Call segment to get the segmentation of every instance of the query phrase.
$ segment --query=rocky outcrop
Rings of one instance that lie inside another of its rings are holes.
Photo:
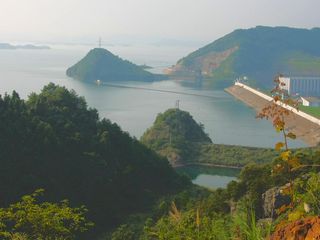
[[[276,218],[277,216],[276,210],[282,206],[290,203],[290,197],[286,195],[282,195],[281,192],[281,187],[275,187],[268,190],[263,194],[262,193],[263,205],[264,218]]]
[[[282,240],[286,239],[295,240],[320,240],[320,217],[318,216],[316,217],[309,217],[302,219],[298,220],[278,229],[274,232],[270,238],[270,240]]]

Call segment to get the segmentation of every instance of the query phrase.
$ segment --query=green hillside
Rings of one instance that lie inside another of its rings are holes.
[[[166,77],[161,75],[151,73],[143,69],[143,67],[136,65],[113,54],[107,50],[102,48],[95,48],[90,51],[86,56],[77,63],[71,67],[66,71],[67,76],[83,81],[87,81],[92,82],[97,80],[106,81],[149,81],[160,80]]]
[[[166,160],[121,130],[119,126],[105,119],[100,119],[96,110],[88,108],[85,100],[74,92],[50,83],[38,94],[32,93],[27,100],[22,100],[16,92],[9,95],[0,96],[0,238],[6,240],[19,239],[23,240],[38,239],[146,240],[179,239],[183,236],[187,239],[265,239],[270,235],[291,234],[291,228],[282,229],[289,224],[294,224],[302,234],[318,234],[319,221],[320,179],[319,171],[320,161],[320,152],[316,149],[309,149],[279,152],[254,148],[243,148],[242,154],[237,146],[214,145],[204,132],[201,124],[196,123],[189,113],[175,108],[158,115],[153,127],[148,130],[142,138],[142,142],[154,149],[176,151],[183,161],[199,155],[199,161],[215,156],[221,161],[238,162],[242,158],[248,161],[254,159],[258,162],[269,160],[267,164],[249,164],[242,169],[237,181],[231,181],[224,190],[220,188],[210,191],[191,185],[189,180],[179,175],[171,168]],[[273,239],[292,239],[283,237]]]
[[[178,176],[169,165],[167,160],[159,156],[121,130],[119,126],[105,119],[100,119],[96,110],[88,108],[85,100],[74,92],[52,84],[45,86],[40,94],[31,94],[27,101],[19,98],[16,92],[11,95],[0,96],[0,194],[0,209],[18,200],[22,195],[31,193],[37,189],[42,188],[46,190],[46,200],[55,202],[64,199],[69,199],[73,206],[85,205],[88,209],[88,218],[95,223],[95,233],[106,231],[125,219],[130,214],[147,209],[161,196],[175,192],[183,186],[187,187],[189,182]],[[88,236],[84,239],[94,239]]]
[[[273,78],[277,73],[281,73],[289,75],[305,75],[309,76],[320,75],[320,28],[306,29],[300,29],[285,27],[271,27],[257,26],[259,27],[248,29],[239,29],[205,46],[183,58],[171,69],[172,76],[187,75],[192,75],[197,76],[198,71],[201,71],[208,84],[217,87],[225,87],[229,85],[238,77],[247,76],[250,83],[255,84],[260,87],[270,87]]]
[[[204,131],[204,127],[202,124],[198,124],[188,112],[177,109],[170,109],[165,112],[158,115],[152,127],[147,130],[141,138],[141,142],[168,159],[173,166],[177,166],[187,164],[205,164],[232,166],[236,166],[240,167],[250,163],[269,163],[275,157],[277,153],[271,149],[256,148],[252,147],[237,146],[218,144],[213,144],[211,140]]]
[[[203,126],[197,123],[196,122],[189,113],[178,109],[170,109],[165,112],[158,115],[152,127],[147,130],[141,138],[141,142],[148,146],[162,155],[167,157],[172,164],[178,164],[182,161],[187,161],[193,158],[198,152],[197,146],[204,144],[211,143],[211,140],[203,130]]]

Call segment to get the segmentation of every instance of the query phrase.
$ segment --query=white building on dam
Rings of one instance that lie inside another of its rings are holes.
[[[283,88],[281,89],[287,90],[288,94],[292,96],[316,97],[320,97],[320,77],[280,77],[279,81],[285,84],[285,85],[280,87]]]

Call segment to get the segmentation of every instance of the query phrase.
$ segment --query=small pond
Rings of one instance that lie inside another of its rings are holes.
[[[236,180],[240,172],[240,169],[239,169],[220,167],[195,166],[194,166],[187,166],[183,167],[176,168],[176,169],[180,174],[184,174],[191,178],[193,183],[197,185],[205,187],[211,189],[221,188],[225,188],[229,182],[233,181],[231,180]]]

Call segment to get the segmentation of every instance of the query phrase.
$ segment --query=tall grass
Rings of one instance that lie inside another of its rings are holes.
[[[252,207],[244,206],[246,207],[240,206],[233,218],[233,235],[234,233],[233,239],[238,240],[262,240],[266,239],[266,237],[270,236],[271,230],[271,224],[267,223],[263,224],[261,222],[261,224],[257,222],[255,213]]]

